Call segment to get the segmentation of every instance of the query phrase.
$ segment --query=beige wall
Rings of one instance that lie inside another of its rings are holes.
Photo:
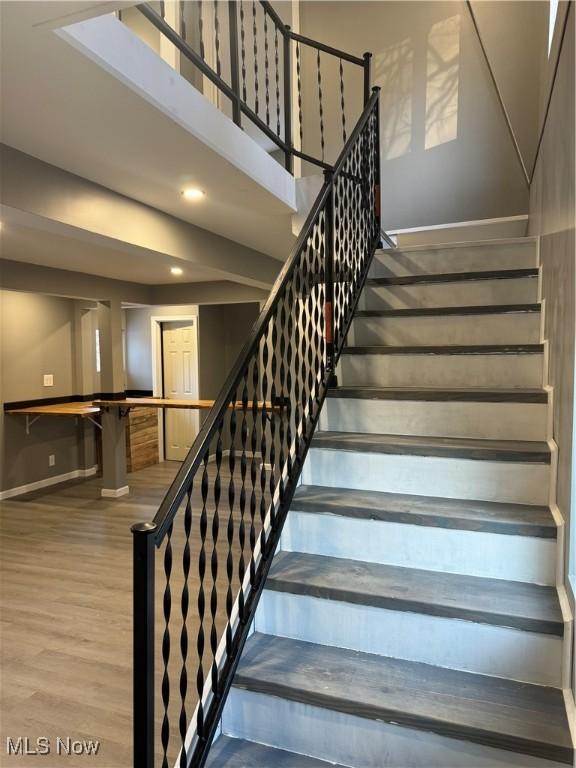
[[[528,191],[465,3],[461,2],[305,2],[301,4],[301,32],[360,56],[366,50],[373,52],[373,83],[381,86],[381,118],[383,222],[390,229],[517,215],[528,212]],[[547,4],[496,2],[474,4],[483,35],[521,143],[528,157],[534,151],[539,84],[538,62],[546,39]],[[328,158],[332,157],[340,142],[339,94],[336,68],[323,63],[323,84]],[[319,151],[318,85],[309,79],[305,95],[304,142],[309,151]],[[359,112],[361,95],[350,75],[345,84],[346,101],[353,116]],[[308,59],[306,67],[316,67],[314,62]]]

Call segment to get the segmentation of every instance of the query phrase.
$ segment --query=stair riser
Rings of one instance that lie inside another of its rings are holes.
[[[462,354],[456,355],[434,354],[343,354],[340,360],[338,380],[342,386],[406,387],[413,386],[467,388],[498,387],[506,388],[541,387],[543,383],[543,355],[537,354]]]
[[[549,503],[550,466],[545,464],[519,463],[419,456],[389,455],[379,453],[311,448],[302,473],[303,484],[420,495],[437,497],[544,505]]]
[[[462,273],[497,270],[533,268],[537,266],[536,243],[515,243],[508,245],[479,245],[467,247],[432,249],[428,251],[423,249],[409,251],[395,250],[376,253],[370,269],[370,277],[407,276],[421,274]]]
[[[299,512],[296,504],[289,514],[282,535],[281,550],[350,559],[359,561],[458,574],[548,585],[553,586],[555,582],[556,540],[479,531],[468,531],[429,526],[361,519],[334,515]]]
[[[538,343],[540,339],[540,312],[481,315],[406,317],[383,317],[355,318],[347,340],[348,346],[361,345],[462,345],[485,344],[519,344]]]
[[[522,278],[423,284],[390,286],[366,286],[360,298],[359,309],[375,310],[429,307],[477,306],[536,303],[538,299],[538,283],[537,278]]]
[[[461,768],[468,766],[475,768],[565,768],[562,764],[445,736],[365,718],[344,712],[232,687],[226,703],[222,720],[223,732],[228,735],[249,739],[343,765],[370,768]]]
[[[329,397],[326,401],[320,419],[320,429],[330,431],[422,436],[452,437],[534,441],[547,439],[547,404],[439,402],[376,400]]]
[[[261,633],[291,638],[322,645],[333,646],[481,674],[491,675],[524,682],[560,687],[562,641],[560,637],[512,628],[398,610],[393,610],[265,589],[261,599],[255,621],[255,630]]]

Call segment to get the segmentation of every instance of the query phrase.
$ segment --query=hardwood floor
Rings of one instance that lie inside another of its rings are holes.
[[[167,462],[129,475],[130,495],[116,500],[99,498],[99,479],[72,483],[3,502],[0,506],[1,545],[0,628],[2,670],[0,716],[0,765],[84,766],[88,764],[104,768],[124,768],[132,765],[132,609],[132,523],[151,518],[179,465]],[[171,687],[169,714],[171,727],[169,759],[178,755],[179,676],[183,661],[180,652],[183,531],[183,515],[178,515],[172,538],[173,551],[170,679]],[[192,570],[190,575],[189,660],[190,691],[185,704],[190,718],[196,703],[195,687],[197,619],[198,495],[195,491],[191,540]],[[227,507],[225,491],[222,495],[220,531],[216,547],[219,561],[217,633],[225,626],[225,576]],[[161,663],[161,635],[164,629],[160,594],[165,584],[162,545],[157,558],[157,722],[161,721],[163,711],[160,697]],[[31,749],[39,736],[51,738],[52,753],[40,760],[7,755],[7,736],[14,741],[20,736],[29,738]],[[96,757],[55,755],[56,737],[101,741]],[[211,590],[212,519],[209,518],[206,579],[207,617]],[[207,649],[211,624],[205,623]],[[237,561],[239,544],[233,546]]]

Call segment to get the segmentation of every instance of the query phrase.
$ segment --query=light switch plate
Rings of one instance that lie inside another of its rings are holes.
[[[54,378],[53,374],[44,374],[43,379],[43,385],[46,387],[50,387],[54,385]]]

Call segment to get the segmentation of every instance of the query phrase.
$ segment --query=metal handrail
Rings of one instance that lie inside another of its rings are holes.
[[[321,309],[317,305],[312,334],[325,334],[320,347],[313,346],[312,335],[308,340],[309,356],[314,348],[316,379],[305,378],[302,369],[301,391],[303,398],[306,385],[311,410],[304,415],[304,403],[288,383],[288,405],[270,398],[272,407],[292,412],[302,428],[301,436],[293,435],[294,457],[270,462],[285,480],[277,478],[284,489],[270,507],[270,529],[258,533],[259,555],[253,545],[250,569],[254,568],[254,581],[239,588],[243,606],[235,625],[229,612],[224,656],[218,657],[212,645],[211,695],[200,695],[198,706],[204,714],[185,723],[193,735],[183,741],[177,765],[198,768],[204,766],[264,585],[327,391],[334,377],[335,367],[363,287],[372,257],[380,239],[379,91],[376,87],[333,168],[326,172],[325,181],[300,234],[243,349],[228,376],[187,457],[180,468],[153,520],[133,526],[134,562],[134,768],[152,768],[155,754],[154,683],[155,659],[155,551],[164,543],[164,564],[171,568],[171,540],[174,522],[184,500],[188,496],[185,515],[191,515],[191,490],[199,472],[204,474],[215,439],[217,467],[221,458],[221,437],[225,419],[244,381],[244,393],[250,366],[261,357],[278,318],[287,306],[286,335],[298,320],[298,295],[310,285],[323,285],[312,301],[324,304]],[[363,240],[348,239],[349,215],[364,226]],[[262,386],[264,404],[267,400],[266,361],[254,393]],[[348,198],[350,186],[357,184],[357,173],[365,190],[360,199],[354,190]],[[170,580],[167,576],[164,597],[171,605]],[[242,395],[244,419],[248,408],[248,393]],[[350,199],[350,211],[342,209]],[[206,528],[201,536],[203,548]],[[262,405],[262,420],[267,416]],[[255,398],[252,409],[259,407]]]
[[[181,466],[153,519],[156,546],[160,545],[185,495],[188,478],[196,472],[202,460],[202,450],[211,440],[229,404],[229,393],[235,390],[242,376],[247,360],[256,348],[264,329],[272,316],[278,296],[286,284],[303,247],[309,236],[311,227],[317,216],[324,206],[335,181],[343,166],[351,148],[355,143],[379,97],[380,88],[374,88],[372,96],[335,164],[332,178],[324,183],[293,247],[290,254],[276,280],[267,301],[253,327],[249,337],[227,378],[218,397],[203,424],[187,457]]]
[[[360,66],[364,66],[364,59],[353,55],[334,47],[325,44],[294,32],[282,20],[268,0],[260,0],[260,3],[279,29],[288,37],[311,47]]]
[[[151,24],[163,35],[221,92],[231,101],[233,109],[233,119],[236,124],[241,125],[241,114],[245,115],[271,141],[284,153],[286,160],[285,164],[288,171],[293,172],[293,162],[294,156],[328,171],[332,166],[327,162],[295,147],[292,136],[292,98],[291,75],[292,64],[291,41],[304,45],[359,67],[363,70],[364,104],[368,101],[370,94],[370,77],[371,53],[366,53],[359,57],[294,32],[290,27],[283,22],[270,3],[265,0],[259,0],[260,5],[282,36],[284,43],[283,57],[284,97],[284,138],[277,134],[241,97],[238,67],[238,34],[235,2],[229,2],[231,86],[224,80],[164,18],[147,2],[137,5],[138,9]]]

